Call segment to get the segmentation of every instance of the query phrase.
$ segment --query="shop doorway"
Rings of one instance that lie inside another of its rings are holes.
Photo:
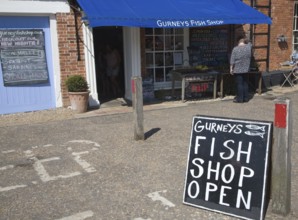
[[[108,102],[115,99],[124,97],[125,85],[124,70],[123,47],[123,31],[121,27],[99,27],[93,29],[94,46],[95,62],[96,75],[97,89],[99,99],[101,103]]]

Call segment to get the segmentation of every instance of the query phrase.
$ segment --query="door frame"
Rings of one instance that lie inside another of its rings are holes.
[[[123,42],[124,76],[124,83],[125,89],[124,98],[128,100],[132,100],[131,85],[131,76],[141,76],[141,53],[140,28],[128,27],[123,27]],[[92,106],[100,106],[100,101],[98,98],[96,78],[95,63],[94,49],[93,36],[93,29],[87,25],[83,24],[83,30],[85,46],[85,55],[86,77],[90,88],[89,105]]]

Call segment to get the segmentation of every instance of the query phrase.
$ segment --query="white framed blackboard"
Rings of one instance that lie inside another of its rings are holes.
[[[42,29],[0,29],[0,56],[1,64],[4,86],[9,86],[29,84],[34,84],[47,83],[49,80],[48,72],[45,49],[45,42],[44,33]]]
[[[207,116],[194,116],[193,118],[185,183],[184,196],[183,201],[185,204],[246,219],[263,219],[265,214],[265,209],[268,203],[267,194],[267,180],[271,145],[272,127],[272,122],[266,122],[224,118],[219,118]]]

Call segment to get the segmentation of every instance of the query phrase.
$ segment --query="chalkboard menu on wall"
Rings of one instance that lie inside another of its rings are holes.
[[[219,27],[199,28],[190,28],[190,47],[188,48],[189,56],[189,60],[191,65],[200,65],[215,66],[228,65],[228,30],[224,25]]]
[[[235,216],[246,219],[263,219],[267,203],[268,205],[267,181],[269,161],[270,155],[269,156],[271,142],[272,126],[271,122],[254,121],[213,117],[207,116],[194,116],[192,126],[189,151],[187,171],[185,183],[184,203],[190,205]]]
[[[45,50],[45,42],[43,30],[37,29],[0,29],[0,55],[1,63],[4,85],[7,86],[29,84],[45,83],[49,81],[48,73]]]

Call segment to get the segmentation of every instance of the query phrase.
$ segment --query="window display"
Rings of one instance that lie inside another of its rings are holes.
[[[145,28],[145,36],[146,70],[146,78],[151,78],[154,83],[160,83],[170,81],[167,77],[168,72],[173,69],[178,65],[182,65],[183,63],[184,36],[183,29],[175,29],[149,28]]]

